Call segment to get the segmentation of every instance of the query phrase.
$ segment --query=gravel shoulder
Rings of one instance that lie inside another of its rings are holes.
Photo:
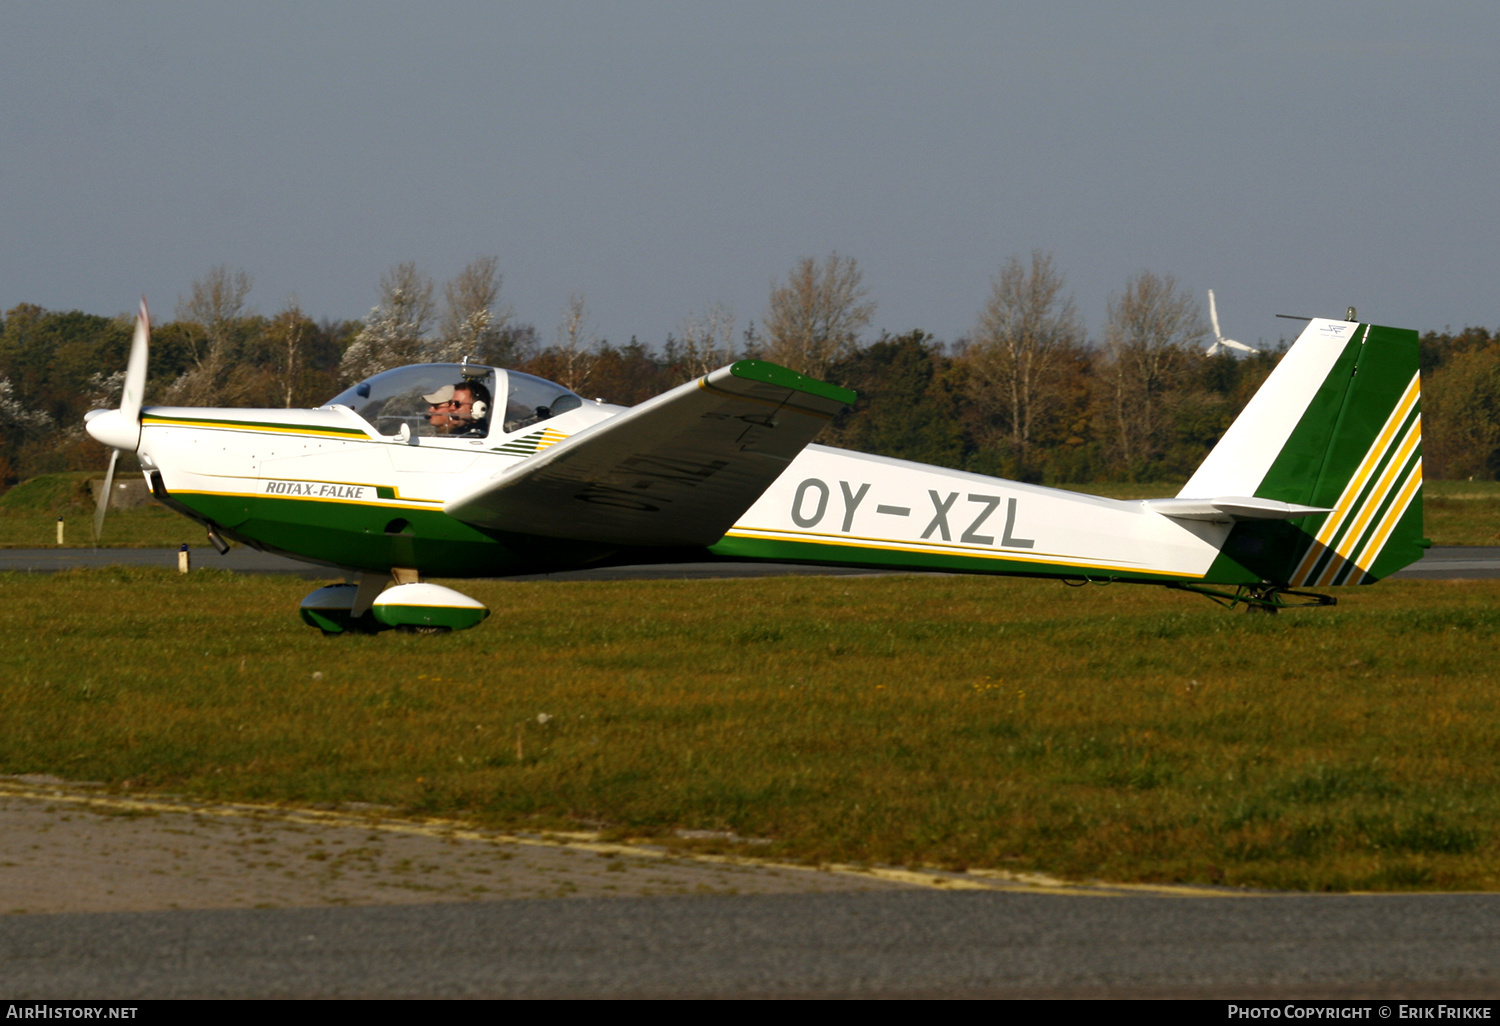
[[[59,913],[417,904],[539,898],[721,894],[781,894],[905,888],[913,884],[853,873],[757,863],[674,856],[637,846],[598,844],[587,839],[552,836],[518,843],[499,835],[348,812],[340,814],[130,798],[13,779],[0,783],[0,915]]]

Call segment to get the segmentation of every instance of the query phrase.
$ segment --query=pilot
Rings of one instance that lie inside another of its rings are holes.
[[[454,385],[446,385],[422,397],[429,405],[428,422],[441,434],[453,436],[483,436],[487,430],[490,396],[484,385],[477,382],[464,381]]]

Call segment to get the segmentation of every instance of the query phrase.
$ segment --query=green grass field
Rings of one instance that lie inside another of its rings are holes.
[[[1424,520],[1428,537],[1437,545],[1500,545],[1500,482],[1446,481],[1427,481],[1423,484]]]
[[[671,839],[677,827],[771,839],[755,853],[798,859],[1029,870],[1121,881],[1181,881],[1308,889],[1494,889],[1500,886],[1500,730],[1494,654],[1500,647],[1500,582],[1404,582],[1339,590],[1340,606],[1267,616],[1228,612],[1190,595],[1127,585],[1070,589],[1056,583],[968,577],[894,577],[532,584],[473,581],[460,585],[495,611],[481,628],[454,635],[323,636],[298,621],[295,606],[310,584],[284,577],[121,570],[1,576],[0,774],[38,773],[213,798],[310,803],[362,801],[515,829],[601,829],[613,836]]]
[[[92,547],[92,526],[95,507],[88,488],[90,479],[102,479],[102,474],[89,472],[48,474],[25,482],[0,495],[0,548],[39,548],[56,546],[58,517],[63,517],[66,547]],[[176,547],[184,542],[196,545],[204,543],[203,529],[186,518],[153,502],[137,509],[110,511],[101,543],[103,547]]]
[[[55,546],[57,517],[65,517],[65,543],[72,548],[92,546],[93,505],[88,493],[88,480],[102,475],[81,472],[49,475],[26,482],[0,496],[0,548],[33,548]],[[1426,535],[1437,545],[1500,545],[1500,482],[1458,482],[1432,481],[1424,483]],[[102,547],[176,547],[184,542],[197,546],[204,543],[202,529],[187,519],[155,504],[135,510],[114,510],[108,515]],[[1067,486],[1072,490],[1125,499],[1175,496],[1181,481],[1137,484],[1099,484]]]

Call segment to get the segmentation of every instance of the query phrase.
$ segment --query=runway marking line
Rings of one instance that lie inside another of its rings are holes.
[[[745,856],[691,852],[638,843],[601,841],[596,833],[551,831],[535,834],[516,834],[482,830],[460,821],[433,818],[389,819],[376,814],[241,803],[215,803],[164,797],[131,797],[65,789],[67,785],[26,783],[0,778],[0,797],[67,803],[88,808],[269,820],[308,826],[339,827],[503,845],[575,850],[604,855],[807,873],[823,872],[944,891],[994,891],[1102,898],[1138,896],[1169,897],[1249,897],[1256,892],[1173,885],[1072,882],[1038,873],[1020,873],[991,869],[972,869],[962,872],[832,863],[804,864]]]

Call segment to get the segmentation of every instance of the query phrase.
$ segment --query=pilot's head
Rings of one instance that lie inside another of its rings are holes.
[[[470,397],[470,412],[473,423],[477,427],[487,420],[491,401],[490,393],[485,385],[478,381],[468,381],[458,388],[460,394],[466,390]]]

